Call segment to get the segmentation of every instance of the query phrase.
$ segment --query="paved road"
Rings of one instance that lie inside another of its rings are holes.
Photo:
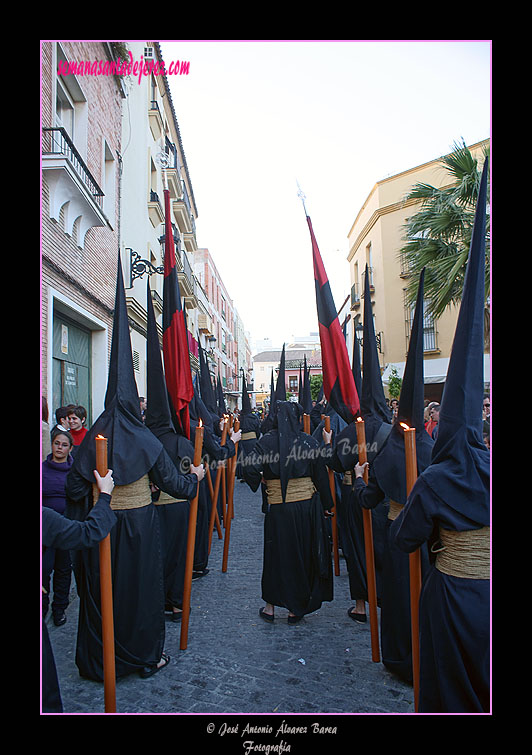
[[[276,732],[283,714],[397,714],[413,712],[413,689],[386,671],[382,664],[371,662],[370,625],[356,624],[347,617],[347,609],[351,604],[345,560],[340,558],[340,576],[334,578],[335,599],[294,626],[286,623],[287,610],[277,609],[273,626],[259,618],[263,527],[260,493],[254,494],[247,486],[236,481],[234,498],[235,516],[232,523],[228,571],[221,573],[223,542],[214,535],[207,576],[193,582],[187,650],[180,650],[180,625],[167,622],[165,650],[172,658],[168,667],[145,681],[135,674],[116,683],[117,712],[130,714],[159,713],[211,714],[216,723],[216,732],[220,741],[225,718],[235,714],[271,714]],[[75,662],[75,653],[78,601],[74,594],[67,612],[67,623],[57,629],[48,617],[48,625],[57,665],[65,714],[104,713],[103,685],[80,678]],[[231,736],[242,736],[244,721],[238,718],[239,735],[226,734],[224,742]],[[282,732],[271,742],[279,744]]]

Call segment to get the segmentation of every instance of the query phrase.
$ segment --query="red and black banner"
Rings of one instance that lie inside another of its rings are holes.
[[[174,414],[176,429],[190,438],[189,404],[194,394],[186,325],[181,300],[179,284],[177,275],[175,249],[171,218],[169,190],[165,190],[165,243],[163,297],[163,350],[165,377],[169,396]]]
[[[310,217],[306,216],[311,236],[319,329],[322,355],[323,387],[325,396],[327,400],[342,419],[348,423],[352,422],[359,412],[360,403],[342,329],[340,325],[330,286],[312,227]]]

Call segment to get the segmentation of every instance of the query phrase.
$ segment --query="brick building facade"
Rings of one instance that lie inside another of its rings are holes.
[[[111,336],[120,230],[120,165],[121,105],[124,92],[120,78],[114,75],[85,75],[77,73],[59,73],[60,62],[111,61],[118,55],[110,43],[80,42],[42,42],[41,101],[42,152],[41,256],[41,357],[42,393],[47,398],[51,416],[57,407],[66,403],[80,403],[88,409],[89,423],[102,411],[107,378],[107,367]]]

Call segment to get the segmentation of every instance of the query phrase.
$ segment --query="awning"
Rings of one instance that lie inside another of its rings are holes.
[[[445,383],[449,361],[449,358],[437,358],[435,359],[424,359],[424,384]],[[393,368],[397,369],[397,376],[402,379],[406,362],[400,362],[398,363],[388,363],[382,375],[382,380],[385,385],[388,384]],[[490,373],[490,354],[484,354],[484,383],[491,384]]]

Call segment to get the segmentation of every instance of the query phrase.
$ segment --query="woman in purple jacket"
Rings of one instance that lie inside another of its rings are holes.
[[[52,509],[61,515],[65,513],[66,502],[65,481],[74,459],[71,455],[73,443],[70,433],[54,429],[51,436],[51,443],[52,451],[42,463],[42,505]],[[42,562],[43,610],[43,617],[47,615],[51,582],[53,588],[52,613],[54,624],[61,627],[66,621],[65,611],[68,605],[72,571],[70,551],[57,548],[43,547]]]

